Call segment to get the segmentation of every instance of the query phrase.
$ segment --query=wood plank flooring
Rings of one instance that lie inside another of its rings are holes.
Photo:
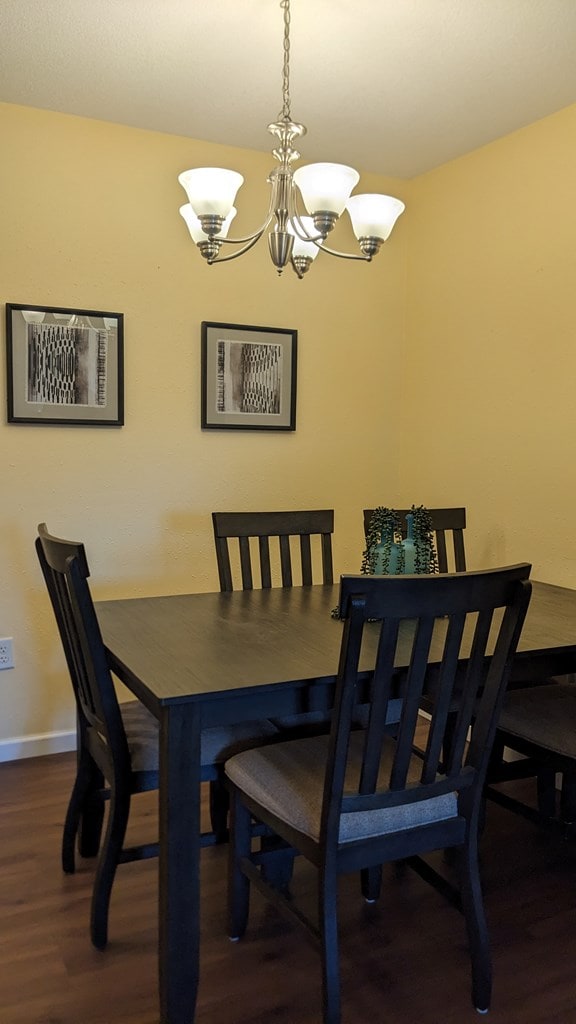
[[[94,862],[80,862],[75,876],[63,876],[58,859],[62,820],[73,777],[74,757],[67,754],[0,765],[0,1024],[159,1024],[156,966],[157,860],[120,866],[112,899],[109,948],[102,954],[91,948],[87,928]],[[576,1024],[576,846],[490,803],[482,846],[486,901],[493,946],[495,980],[491,1024]],[[370,908],[360,899],[358,878],[344,878],[341,891],[343,1024],[461,1024],[478,1020],[469,998],[469,965],[463,921],[458,912],[411,870],[387,866],[382,901]],[[241,943],[230,944],[225,931],[226,849],[221,847],[202,852],[202,959],[197,1024],[321,1024],[318,956],[305,938],[254,895],[249,930]],[[154,793],[134,800],[132,835],[139,839],[156,834],[156,801]],[[299,863],[294,887],[300,899],[313,900],[313,870]]]

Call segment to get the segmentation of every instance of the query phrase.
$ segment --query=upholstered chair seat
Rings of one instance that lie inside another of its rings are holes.
[[[316,840],[320,839],[322,803],[328,753],[329,736],[321,736],[294,740],[238,754],[226,763],[226,773],[229,779],[250,798],[263,805],[293,828]],[[400,831],[456,817],[458,813],[456,794],[452,792],[413,803],[376,810],[348,813],[340,816],[339,841],[346,842]],[[366,737],[363,729],[351,734],[344,788],[345,792],[357,791],[363,759],[363,748]],[[380,773],[382,791],[386,790],[396,741],[384,739]],[[411,774],[416,782],[422,766],[420,759],[415,758]]]

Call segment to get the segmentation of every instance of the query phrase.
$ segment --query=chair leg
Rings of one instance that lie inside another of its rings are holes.
[[[105,800],[101,789],[96,793],[94,793],[84,808],[81,816],[78,833],[78,848],[82,858],[92,858],[97,856],[100,848],[105,810]],[[104,779],[101,784],[104,785]]]
[[[229,835],[228,823],[230,800],[228,791],[224,783],[220,779],[210,781],[209,786],[209,801],[211,825],[216,844],[224,843],[228,841]]]
[[[382,874],[382,869],[380,865],[372,866],[361,870],[361,888],[362,894],[366,902],[373,903],[379,899],[381,890]]]
[[[262,876],[270,885],[286,894],[289,889],[292,878],[296,851],[287,843],[276,835],[264,835],[261,840],[260,849],[263,854],[274,852],[274,857],[262,861],[261,872]]]
[[[248,810],[243,806],[239,794],[234,791],[231,798],[230,819],[231,824],[229,852],[228,887],[228,933],[231,941],[237,941],[244,935],[247,925],[249,910],[250,882],[242,870],[241,865],[242,858],[249,857],[251,850],[251,816]]]
[[[490,1006],[492,979],[492,973],[488,931],[483,902],[479,867],[477,831],[474,827],[468,836],[461,853],[462,879],[462,909],[465,917],[471,960],[472,982],[472,1001],[476,1009],[484,1014]]]
[[[62,840],[62,865],[64,873],[75,873],[75,852],[76,838],[79,837],[79,850],[82,857],[94,856],[98,853],[104,810],[104,803],[101,792],[104,781],[101,773],[88,753],[83,749],[78,756],[77,772],[65,817]]]
[[[561,805],[561,819],[568,836],[573,836],[576,819],[576,774],[570,771],[564,771],[562,774],[560,807]]]
[[[119,793],[113,784],[111,787],[109,812],[106,831],[100,855],[93,889],[91,915],[91,937],[93,945],[99,949],[104,949],[107,943],[108,917],[111,892],[124,841],[130,808],[130,793],[122,789]]]
[[[556,774],[554,769],[543,768],[538,771],[537,778],[537,799],[539,812],[546,818],[554,818],[556,815]]]
[[[333,867],[327,870],[325,866],[319,871],[318,912],[322,966],[323,1018],[323,1024],[340,1024],[341,1010],[339,959],[337,913],[337,875]]]

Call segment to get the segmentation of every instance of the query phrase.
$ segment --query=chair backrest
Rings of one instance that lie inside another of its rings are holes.
[[[463,532],[466,526],[466,508],[454,508],[428,509],[434,533],[438,563],[439,573],[456,572],[466,571],[466,562]],[[399,520],[403,537],[406,537],[406,516],[412,510],[395,510]],[[368,536],[370,522],[374,509],[366,509],[363,511],[365,536]],[[447,547],[447,533],[451,536],[451,546]]]
[[[58,538],[49,534],[45,524],[39,524],[35,545],[56,620],[75,695],[80,728],[91,752],[103,770],[130,770],[130,756],[117,698],[101,634],[88,583],[89,569],[83,544]]]
[[[506,685],[531,594],[530,565],[522,564],[494,570],[448,575],[404,576],[343,576],[341,580],[341,610],[345,619],[326,777],[322,820],[327,838],[336,839],[344,814],[372,812],[457,792],[459,799],[479,802]],[[359,678],[359,659],[364,631],[379,631],[377,651],[368,700],[368,723],[365,733],[353,733],[355,710],[366,675],[366,663]],[[431,718],[426,746],[418,766],[418,778],[413,779],[415,732],[423,690],[431,694]],[[394,741],[386,738],[387,705],[398,693],[398,667],[409,666],[401,675],[402,712]],[[344,777],[350,743],[362,744],[362,766],[356,786]],[[380,766],[384,743],[393,748],[389,771],[383,779]],[[448,753],[443,749],[449,715],[455,716]]]
[[[291,545],[291,538],[297,538],[296,546],[299,551],[299,578],[295,582],[311,586],[314,582],[333,583],[333,571],[331,539],[334,527],[334,510],[276,512],[213,512],[212,516],[220,589],[225,592],[234,590],[234,577],[228,540],[237,539],[242,590],[254,589],[254,569],[258,566],[261,588],[273,587],[276,554],[282,587],[291,587],[294,583],[294,549]],[[316,538],[321,566],[321,579],[314,579],[314,555],[311,538]],[[277,542],[272,551],[270,541],[275,538]]]

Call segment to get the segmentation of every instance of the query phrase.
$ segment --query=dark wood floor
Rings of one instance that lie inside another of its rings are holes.
[[[156,967],[157,861],[121,866],[112,900],[109,949],[101,954],[92,949],[86,932],[94,863],[82,862],[75,876],[63,876],[59,862],[60,827],[73,774],[72,754],[0,765],[0,1024],[159,1024]],[[486,899],[493,944],[495,979],[491,1024],[576,1024],[576,842],[570,844],[491,804],[482,844]],[[368,908],[359,897],[357,878],[344,878],[341,892],[343,1024],[462,1024],[479,1020],[469,1001],[469,967],[462,917],[441,896],[409,869],[401,874],[389,867],[381,903]],[[203,920],[201,978],[197,1024],[320,1024],[318,955],[302,936],[254,896],[250,927],[243,942],[232,945],[225,936],[225,848],[202,851]],[[148,795],[134,802],[134,835],[141,837],[155,833],[155,798]],[[313,898],[313,874],[303,863],[297,867],[296,889],[303,900]]]

